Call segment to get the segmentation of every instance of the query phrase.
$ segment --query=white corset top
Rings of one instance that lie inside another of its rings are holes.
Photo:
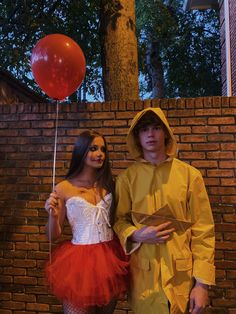
[[[110,209],[112,200],[112,195],[109,193],[95,205],[94,205],[87,201],[83,198],[79,196],[74,196],[70,198],[66,201],[67,215],[68,220],[72,229],[73,238],[71,242],[74,244],[93,244],[106,241],[112,240],[113,236],[113,232],[110,225],[109,220]]]

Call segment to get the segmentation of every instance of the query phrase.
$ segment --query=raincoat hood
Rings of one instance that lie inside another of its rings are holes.
[[[160,108],[146,108],[138,113],[134,118],[132,121],[131,126],[128,132],[127,139],[127,143],[128,149],[132,157],[136,160],[143,158],[143,154],[141,149],[137,144],[137,142],[135,138],[137,135],[135,135],[133,131],[135,127],[143,116],[148,112],[153,112],[162,122],[165,126],[168,133],[169,140],[166,146],[166,154],[170,157],[175,157],[177,153],[177,143],[172,131],[165,116],[163,112]]]

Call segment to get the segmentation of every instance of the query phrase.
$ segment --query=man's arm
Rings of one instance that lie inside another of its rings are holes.
[[[127,180],[121,176],[118,176],[116,183],[116,218],[114,226],[114,230],[118,236],[126,254],[130,254],[137,249],[142,244],[133,242],[129,238],[137,229],[133,224],[131,216],[132,202],[130,193]]]
[[[192,220],[195,222],[191,229],[192,230],[191,241],[191,249],[193,257],[193,276],[201,282],[207,284],[214,285],[215,283],[214,250],[215,252],[215,241],[214,222],[210,205],[208,197],[202,177],[201,178],[200,173],[193,181],[190,185],[189,192],[189,207],[191,212]]]
[[[164,223],[158,226],[145,226],[139,229],[135,227],[132,221],[131,215],[132,203],[130,194],[127,183],[124,179],[118,178],[116,185],[116,199],[117,203],[116,218],[116,222],[114,226],[114,229],[117,234],[126,253],[130,254],[140,247],[142,243],[154,244],[163,243],[167,241],[170,237],[174,230],[175,229],[170,227],[171,222]]]
[[[200,313],[205,308],[208,303],[208,285],[215,285],[215,276],[214,255],[215,243],[214,222],[208,197],[202,176],[200,174],[191,182],[189,190],[189,207],[191,212],[192,220],[196,222],[192,227],[191,248],[193,259],[193,277],[197,280],[190,294],[190,307],[189,311],[194,314]]]

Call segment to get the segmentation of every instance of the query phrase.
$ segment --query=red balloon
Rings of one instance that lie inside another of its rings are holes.
[[[81,84],[84,78],[86,70],[86,63],[84,55],[78,44],[69,37],[61,34],[51,34],[39,40],[36,44],[32,51],[31,60],[31,67],[35,80],[42,90],[50,97],[58,100],[62,100],[76,91]]]

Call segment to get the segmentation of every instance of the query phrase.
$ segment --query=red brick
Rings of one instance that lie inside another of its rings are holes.
[[[189,142],[193,143],[198,142],[206,142],[206,135],[182,135],[181,137],[180,135],[181,142]]]
[[[198,168],[217,168],[218,163],[217,162],[217,161],[199,160],[200,161],[195,161],[191,162],[191,165]]]
[[[0,280],[1,284],[8,283],[13,283],[13,277],[12,276],[0,275]]]
[[[116,128],[113,130],[115,135],[125,135],[126,137],[127,133],[127,128]],[[102,133],[105,135],[107,134]]]
[[[26,226],[17,226],[15,229],[16,232],[29,233],[38,233],[39,230],[37,226],[30,226],[24,225]]]
[[[217,143],[211,143],[197,144],[193,143],[192,146],[193,146],[193,150],[196,151],[214,151],[219,149],[220,147],[221,146]]]
[[[232,170],[215,169],[210,169],[208,170],[207,171],[207,176],[210,177],[233,177],[234,175],[234,171]]]
[[[103,121],[101,120],[97,120],[93,119],[95,120],[84,121],[80,121],[79,124],[80,130],[79,128],[76,133],[76,130],[74,131],[75,133],[73,133],[73,130],[69,131],[67,131],[68,133],[68,135],[79,135],[83,130],[80,129],[82,128],[86,129],[90,128],[94,128],[93,129],[97,128],[102,127]]]
[[[229,142],[234,140],[234,138],[233,134],[212,134],[208,135],[208,141],[211,142]]]
[[[229,232],[233,232],[235,231],[236,233],[236,225],[232,223],[219,223],[221,224],[216,224],[215,226],[215,230],[218,231],[224,232],[222,231]]]
[[[229,125],[231,126],[227,125],[229,126],[220,126],[220,131],[223,133],[236,133],[236,126],[234,125]]]
[[[204,178],[205,185],[208,186],[218,186],[220,183],[220,179],[218,178]]]
[[[236,242],[236,233],[231,233],[233,232],[230,233],[224,232],[223,239],[225,241],[232,241]]]
[[[236,108],[230,108],[224,109],[223,107],[222,111],[222,115],[226,115],[227,116],[231,115],[235,117],[236,113]]]
[[[37,243],[23,243],[20,242],[16,243],[16,249],[19,250],[33,250],[37,251],[39,248],[39,244]]]
[[[22,276],[26,275],[26,270],[22,268],[10,267],[4,267],[3,270],[3,275],[15,275]]]
[[[221,185],[224,186],[232,186],[236,187],[236,179],[234,178],[222,178],[221,181]]]
[[[222,150],[228,151],[232,150],[235,151],[236,149],[236,143],[221,143],[221,146]]]
[[[195,112],[195,116],[214,116],[212,115],[220,116],[221,114],[221,110],[219,109],[209,109],[203,108],[205,109],[196,109]]]
[[[187,108],[194,108],[195,106],[195,98],[187,98],[184,103],[184,104],[186,107]],[[181,104],[183,102],[182,100]],[[184,105],[180,106],[183,107],[183,106]]]
[[[228,241],[226,242],[218,242],[216,243],[216,247],[217,249],[230,250],[236,250],[236,243]]]
[[[201,133],[205,134],[214,133],[218,133],[219,131],[219,127],[215,126],[193,126],[192,129],[192,133]]]
[[[118,110],[118,102],[111,102],[110,105],[111,111],[115,111],[114,112]]]
[[[224,255],[225,255],[225,259],[234,260],[236,260],[236,252],[234,251],[226,251]]]
[[[222,196],[221,199],[222,197],[222,202],[226,204],[236,204],[236,197],[235,195],[231,195],[229,196]]]
[[[221,151],[216,151],[218,152],[211,152],[207,153],[207,158],[210,159],[219,159],[217,160],[224,159],[230,159],[234,158],[233,152],[228,152],[230,151],[225,152]]]
[[[125,112],[116,112],[115,115],[116,119],[127,119],[125,120],[129,119],[133,119],[135,115],[135,113],[133,112],[127,111]]]
[[[226,275],[227,279],[234,279],[235,281],[236,277],[236,270],[234,269],[232,270],[228,270],[226,271]]]
[[[222,299],[213,299],[212,303],[214,307],[215,306],[220,306],[224,308],[231,307],[236,307],[236,300]]]
[[[33,303],[27,303],[26,306],[26,310],[30,310],[30,311],[34,310],[36,311],[40,311],[44,312],[49,311],[49,305],[45,304]]]
[[[7,292],[0,292],[0,300],[2,301],[5,300],[3,301],[11,300],[12,294]]]
[[[234,194],[236,191],[235,192],[235,187],[211,187],[207,189],[213,194],[224,195],[234,195]]]
[[[117,120],[113,119],[115,120],[105,120],[103,121],[103,125],[109,127],[118,127],[127,126],[127,125],[127,121],[125,120]],[[128,127],[127,127],[127,131],[128,131]]]
[[[183,109],[185,110],[181,109],[179,110],[169,110],[168,113],[168,117],[193,117],[194,115],[194,110],[190,109],[189,110]]]
[[[93,120],[111,120],[115,118],[115,113],[113,112],[101,112],[99,113],[91,113],[91,115],[90,119]]]
[[[208,124],[211,125],[211,124],[214,125],[221,125],[234,124],[235,122],[235,118],[233,117],[225,117],[221,116],[223,117],[210,117],[208,120]]]
[[[232,214],[233,215],[229,214],[224,214],[223,217],[223,219],[225,222],[236,223],[236,215]]]
[[[172,101],[173,99],[160,98],[159,101],[160,101],[159,106],[163,111],[167,110],[168,109],[176,108],[177,106],[177,104]],[[145,108],[149,107],[151,107],[147,105],[147,107],[145,104]],[[150,100],[147,100],[148,104]],[[145,103],[146,105],[146,100],[145,99]]]
[[[192,150],[191,145],[192,144],[180,143],[178,145],[179,151],[191,151]]]
[[[217,280],[217,285],[219,288],[223,288],[227,289],[234,288],[234,283],[232,281],[228,280],[226,280],[224,279],[223,281],[219,280]]]
[[[223,168],[227,169],[228,168],[233,169],[231,168],[236,168],[236,160],[230,160],[226,161],[219,161],[219,168]]]
[[[186,159],[190,160],[195,159],[205,159],[206,155],[205,156],[205,152],[180,152],[179,155],[180,159]]]
[[[6,301],[2,301],[1,304],[1,308],[4,309],[19,310],[24,310],[25,308],[25,304],[24,302],[20,302]]]

